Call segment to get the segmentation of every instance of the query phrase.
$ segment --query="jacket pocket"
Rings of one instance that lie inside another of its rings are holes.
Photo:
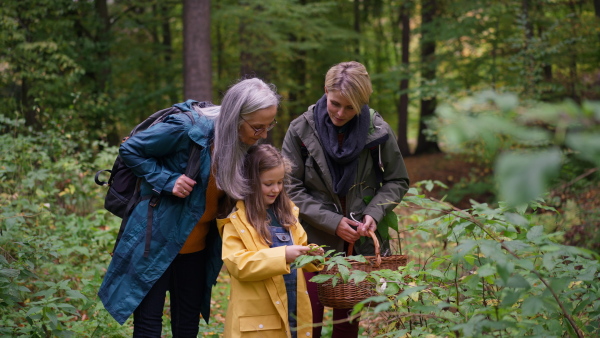
[[[277,315],[264,315],[260,316],[252,316],[240,317],[240,332],[257,332],[269,330],[282,330],[282,325],[280,317]]]

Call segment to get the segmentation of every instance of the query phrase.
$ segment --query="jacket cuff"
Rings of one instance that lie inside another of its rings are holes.
[[[164,192],[168,193],[172,193],[175,183],[177,179],[182,174],[172,172],[168,170],[163,170],[163,172],[159,175],[157,179],[152,185],[152,190],[154,194],[159,194]]]

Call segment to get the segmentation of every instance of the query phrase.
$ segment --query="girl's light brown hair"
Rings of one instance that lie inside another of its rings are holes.
[[[283,166],[285,171],[284,186],[271,207],[280,224],[287,230],[298,221],[292,212],[291,201],[285,190],[285,186],[288,180],[291,167],[288,160],[274,147],[268,144],[262,144],[253,146],[249,149],[244,162],[244,174],[250,186],[250,192],[244,199],[246,210],[246,216],[248,220],[255,228],[266,244],[272,244],[270,232],[268,228],[270,221],[267,215],[267,205],[265,205],[261,185],[260,176],[263,172]]]
[[[373,91],[371,81],[368,73],[365,67],[361,63],[354,61],[338,63],[331,67],[328,71],[325,78],[325,89],[328,91],[338,91],[344,97],[348,99],[357,113],[360,113],[362,107],[369,102],[369,98]]]

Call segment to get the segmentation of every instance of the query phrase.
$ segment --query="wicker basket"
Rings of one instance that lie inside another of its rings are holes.
[[[374,283],[365,280],[357,284],[352,281],[345,283],[337,283],[334,288],[331,280],[318,284],[318,294],[319,300],[324,306],[334,308],[345,309],[350,308],[367,298],[377,295]],[[407,262],[407,255],[394,255],[386,257],[381,257],[379,242],[374,232],[369,232],[374,241],[376,256],[365,256],[367,262],[364,263],[355,261],[350,261],[353,270],[359,270],[367,272],[375,271],[385,269],[395,270],[401,266],[405,266]],[[338,273],[338,269],[334,266],[332,269],[320,272],[320,274],[325,274],[334,275]],[[353,249],[353,244],[348,247],[348,255],[350,255]]]

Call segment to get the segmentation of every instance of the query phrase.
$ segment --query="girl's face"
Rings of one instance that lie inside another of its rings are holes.
[[[267,129],[275,123],[275,116],[277,112],[277,106],[271,106],[264,109],[261,109],[246,115],[242,117],[243,121],[239,128],[239,135],[240,141],[247,145],[254,145],[262,138],[267,138]]]
[[[328,114],[332,122],[335,126],[340,127],[344,125],[357,115],[358,111],[351,104],[349,100],[345,97],[338,91],[329,91],[328,92],[326,88],[325,92],[327,96],[327,108]]]
[[[285,174],[285,170],[283,165],[279,166],[265,171],[260,174],[260,180],[262,195],[263,196],[265,205],[268,206],[272,205],[282,190]]]

